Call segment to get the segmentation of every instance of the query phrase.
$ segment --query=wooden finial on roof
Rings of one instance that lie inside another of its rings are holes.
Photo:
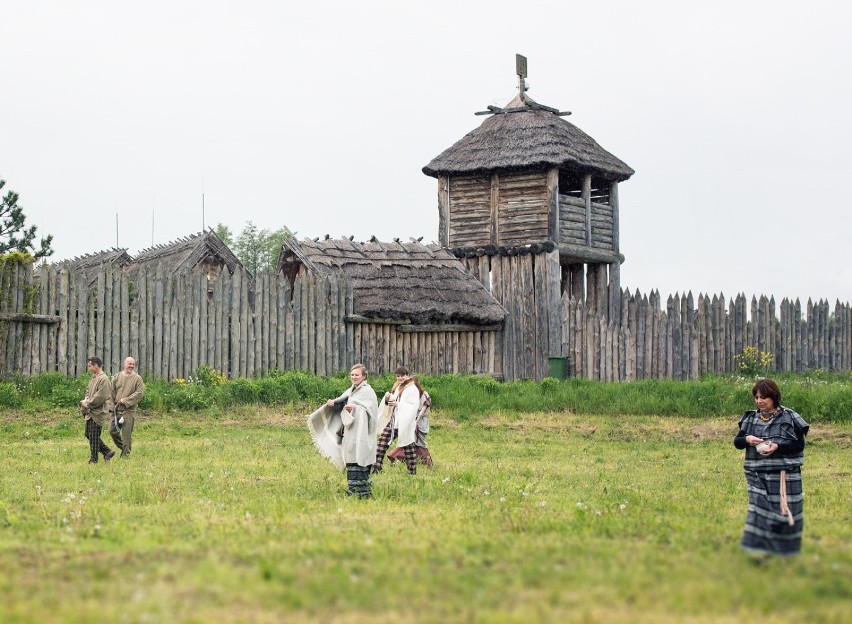
[[[527,75],[527,58],[520,54],[516,54],[516,73],[518,77],[518,82],[519,98],[526,106],[535,110],[542,110],[553,113],[558,116],[564,116],[571,115],[571,111],[560,111],[557,109],[537,103],[526,95],[530,87],[526,81]],[[492,105],[487,105],[487,110],[475,112],[475,115],[480,115],[503,114],[510,112],[515,112],[524,111],[523,107],[502,108]]]

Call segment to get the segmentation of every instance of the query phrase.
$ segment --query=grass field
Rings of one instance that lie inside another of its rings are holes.
[[[314,452],[301,415],[266,408],[242,409],[212,418],[201,413],[147,414],[136,429],[132,459],[90,466],[82,419],[68,411],[43,414],[0,412],[3,469],[0,475],[0,622],[76,623],[113,622],[589,622],[849,622],[852,611],[852,491],[850,487],[852,423],[814,424],[809,435],[804,474],[806,513],[803,555],[756,566],[737,547],[747,506],[741,454],[732,447],[737,417],[707,419],[571,415],[563,413],[488,416],[459,422],[434,411],[430,445],[437,465],[410,478],[399,464],[374,477],[376,499],[364,502],[343,497],[345,478]]]

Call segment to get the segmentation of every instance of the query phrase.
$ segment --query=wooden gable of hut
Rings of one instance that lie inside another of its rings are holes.
[[[211,229],[165,244],[156,246],[140,251],[128,268],[132,273],[143,267],[154,269],[160,264],[176,274],[185,274],[191,271],[200,270],[206,271],[209,282],[213,282],[223,269],[227,269],[231,275],[238,268],[243,268],[242,263],[224,242]]]
[[[359,243],[346,238],[318,240],[287,238],[282,247],[277,268],[293,281],[297,275],[342,276],[352,282],[354,319],[363,322],[393,321],[418,325],[470,325],[476,328],[496,330],[501,326],[506,313],[504,309],[454,255],[435,244],[423,245],[418,241],[404,242],[380,242],[375,240]]]

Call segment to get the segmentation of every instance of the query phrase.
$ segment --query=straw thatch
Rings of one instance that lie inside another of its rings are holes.
[[[430,162],[422,171],[429,176],[469,174],[535,168],[566,167],[585,172],[594,172],[606,179],[621,181],[628,179],[635,172],[629,166],[603,148],[587,134],[546,107],[540,107],[528,97],[519,95],[507,105]]]
[[[86,272],[93,269],[98,269],[106,265],[119,267],[123,267],[131,263],[133,259],[127,252],[127,248],[113,248],[111,249],[84,255],[58,263],[74,272]]]
[[[288,238],[284,243],[277,268],[293,278],[301,270],[318,276],[339,275],[351,280],[353,291],[353,313],[365,317],[379,319],[408,320],[415,324],[446,323],[467,323],[477,325],[492,325],[503,321],[506,312],[460,261],[446,250],[434,244],[424,245],[413,239],[409,242],[354,242],[348,238],[318,240]]]
[[[144,267],[154,268],[161,263],[177,274],[185,274],[201,264],[206,268],[215,267],[227,267],[230,274],[243,265],[226,244],[210,229],[206,232],[202,232],[165,244],[152,247],[139,252],[128,269],[132,272]]]

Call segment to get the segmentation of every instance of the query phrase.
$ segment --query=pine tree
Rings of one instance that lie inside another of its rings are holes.
[[[26,227],[26,219],[22,207],[17,204],[20,195],[10,190],[0,200],[0,254],[5,254],[14,251],[30,254],[37,259],[52,255],[53,251],[51,247],[52,234],[40,239],[40,247],[37,251],[33,243],[36,236],[37,226]],[[5,185],[5,180],[0,179],[0,192]]]

